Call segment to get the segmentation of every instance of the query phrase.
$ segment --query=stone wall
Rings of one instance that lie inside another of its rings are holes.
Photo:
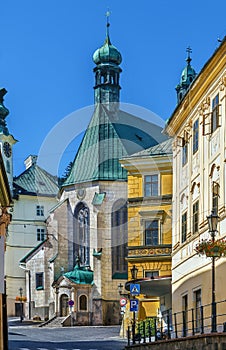
[[[217,334],[213,334],[201,335],[191,337],[176,339],[166,340],[145,344],[138,344],[124,347],[126,348],[124,349],[145,350],[182,350],[180,349],[187,350],[226,350],[226,333],[221,333]]]

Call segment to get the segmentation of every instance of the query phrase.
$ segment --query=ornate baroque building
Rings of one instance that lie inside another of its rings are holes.
[[[120,161],[122,165],[128,172],[128,255],[127,260],[128,262],[129,280],[126,284],[126,288],[129,292],[131,283],[139,283],[141,292],[139,298],[139,311],[136,319],[141,320],[149,317],[164,316],[164,312],[171,309],[171,240],[172,234],[171,230],[172,204],[172,155],[171,138],[161,143],[146,150],[136,153],[129,157],[125,157]],[[133,280],[130,272],[134,265],[137,270],[137,276],[135,281]],[[131,325],[132,315],[127,313],[125,315],[125,321]]]
[[[183,72],[182,81],[189,81],[188,72],[192,72],[192,79],[180,97],[181,85],[177,87],[178,103],[173,113],[167,122],[166,129],[169,135],[173,137],[173,172],[174,176],[173,187],[173,217],[172,240],[173,247],[172,260],[172,283],[173,313],[195,309],[195,327],[199,331],[201,326],[200,321],[200,305],[211,304],[213,288],[211,283],[212,259],[205,256],[199,256],[195,250],[196,245],[204,239],[212,239],[208,230],[207,218],[213,210],[219,217],[218,230],[215,237],[216,240],[226,237],[226,212],[225,208],[226,198],[225,184],[226,174],[225,160],[226,110],[226,40],[224,39],[197,76],[191,66]],[[224,258],[216,259],[216,284],[215,297],[217,302],[225,300],[224,281],[226,267]],[[221,303],[221,311],[219,304],[218,314],[226,311]],[[210,307],[206,316],[209,321]]]

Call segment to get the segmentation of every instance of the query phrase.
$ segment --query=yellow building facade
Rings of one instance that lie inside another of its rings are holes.
[[[139,310],[137,314],[137,321],[150,317],[154,317],[158,316],[160,311],[163,312],[171,308],[171,230],[172,168],[172,151],[171,146],[172,140],[170,139],[160,144],[121,160],[121,164],[128,172],[128,280],[126,288],[128,291],[130,283],[139,283],[141,291],[139,297]],[[134,266],[137,270],[136,280],[134,282],[130,271]]]
[[[226,117],[225,113],[226,103],[226,40],[224,39],[212,56],[207,62],[184,94],[178,96],[178,105],[166,124],[166,130],[169,135],[174,138],[173,145],[173,216],[172,239],[173,250],[172,257],[172,305],[173,313],[186,312],[187,321],[191,320],[192,308],[194,313],[195,331],[200,332],[200,307],[209,304],[204,309],[205,322],[204,327],[205,332],[211,329],[211,304],[214,297],[217,303],[225,299],[225,291],[224,284],[226,268],[226,262],[224,258],[217,259],[213,269],[213,259],[203,254],[197,254],[196,247],[204,240],[212,239],[209,231],[207,218],[213,209],[215,214],[219,216],[218,230],[214,233],[214,239],[217,241],[226,237],[226,167],[225,163],[226,145]],[[222,330],[223,318],[218,315],[226,312],[226,303],[217,304],[217,330]],[[188,66],[191,59],[188,56]],[[187,67],[191,72],[191,66]],[[211,283],[215,281],[215,286]],[[215,271],[215,280],[213,274]]]

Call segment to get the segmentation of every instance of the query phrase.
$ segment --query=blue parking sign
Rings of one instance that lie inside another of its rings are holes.
[[[138,306],[139,300],[134,298],[135,299],[131,299],[130,302],[130,311],[134,312],[138,311]]]

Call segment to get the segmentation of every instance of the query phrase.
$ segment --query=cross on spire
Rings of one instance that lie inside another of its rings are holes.
[[[186,50],[186,51],[188,55],[187,59],[185,60],[189,63],[188,64],[191,62],[191,58],[190,55],[192,52],[192,50],[190,46],[188,46]]]
[[[109,30],[110,24],[109,19],[111,12],[110,13],[109,8],[106,13],[106,42],[109,44],[111,44],[109,34]]]

